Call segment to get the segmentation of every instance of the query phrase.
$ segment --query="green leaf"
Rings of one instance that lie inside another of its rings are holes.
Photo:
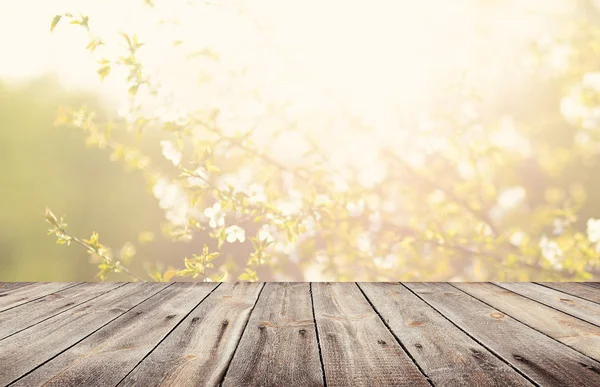
[[[45,214],[45,218],[47,222],[53,225],[58,225],[59,223],[58,219],[54,213],[48,208],[46,208]]]
[[[88,44],[86,47],[88,49],[93,53],[98,46],[104,45],[104,42],[100,39],[92,39]]]
[[[131,96],[135,96],[137,93],[139,88],[139,84],[134,84],[136,85],[131,85],[128,90],[129,95]]]
[[[86,28],[86,29],[89,28],[89,23],[88,25],[89,19],[89,17],[87,16],[81,15],[81,20],[73,20],[69,23],[75,25],[80,25]]]
[[[255,271],[249,268],[246,268],[244,273],[241,274],[238,278],[243,281],[248,281],[253,282],[258,280],[258,277]]]
[[[223,272],[218,272],[220,273],[216,273],[209,277],[213,282],[218,282],[222,281],[225,276],[225,273]]]
[[[133,45],[131,40],[129,36],[125,33],[124,32],[120,32],[120,34],[126,41],[130,50],[133,49]]]
[[[104,66],[100,68],[97,71],[100,77],[101,81],[103,81],[105,77],[109,75],[111,70],[111,67],[109,66]]]
[[[53,31],[61,19],[62,17],[61,15],[57,15],[53,17],[50,28],[50,32],[54,32]]]
[[[145,44],[140,42],[139,42],[137,34],[134,34],[132,38],[133,42],[133,49],[136,50],[143,46]]]
[[[105,261],[97,266],[100,270],[97,275],[103,282],[106,278],[106,275],[114,271],[115,271],[115,266]]]
[[[207,171],[217,173],[221,172],[219,171],[221,170],[217,167],[211,164],[207,164]]]

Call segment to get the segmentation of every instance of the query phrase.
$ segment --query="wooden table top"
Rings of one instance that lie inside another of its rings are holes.
[[[0,385],[29,386],[45,385],[62,386],[321,386],[516,386],[600,386],[600,283],[143,283],[0,283]]]

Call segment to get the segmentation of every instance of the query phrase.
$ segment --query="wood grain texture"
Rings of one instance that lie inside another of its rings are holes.
[[[313,316],[309,283],[268,283],[263,290],[244,333],[224,381],[223,386],[299,386],[320,386],[324,384]]]
[[[0,314],[0,339],[4,338],[17,332],[21,331],[49,318],[59,314],[76,306],[116,288],[125,285],[122,283],[88,283],[86,284],[80,284],[51,294],[8,310]]]
[[[396,336],[401,339],[406,349],[416,361],[435,386],[533,386],[527,380],[459,329],[402,285],[398,283],[358,283],[359,286]]]
[[[216,386],[221,382],[248,321],[249,316],[263,287],[263,283],[223,283],[176,328],[169,335],[156,349],[135,368],[119,385],[124,386],[136,385],[141,386]]]
[[[428,382],[399,344],[370,305],[356,284],[352,283],[313,283],[312,288],[315,317],[321,348],[327,386],[429,386]]]
[[[509,290],[527,297],[541,303],[557,309],[588,322],[600,326],[600,305],[562,292],[539,285],[531,283],[497,283],[497,285]]]
[[[0,312],[4,311],[37,299],[58,291],[77,285],[77,283],[36,283],[31,285],[20,287],[0,293]]]
[[[201,283],[177,283],[167,288],[133,308],[58,356],[18,381],[14,386],[33,386],[37,385],[52,386],[115,386],[196,306],[215,288],[217,284]]]
[[[169,286],[169,284],[159,283],[131,283],[107,293],[104,297],[92,300],[33,326],[28,329],[6,338],[0,341],[0,385],[8,384],[23,376],[28,372],[52,358],[135,306]]]
[[[542,282],[541,285],[552,288],[559,291],[581,298],[597,303],[600,303],[600,292],[598,289],[588,286],[584,283],[562,282]]]
[[[0,294],[4,293],[7,291],[12,290],[29,285],[34,284],[31,282],[0,282]]]
[[[490,283],[452,283],[455,287],[490,305],[494,308],[551,337],[595,359],[600,361],[600,327],[591,324],[510,291]]]
[[[47,385],[60,386],[163,386],[342,386],[429,385],[532,386],[600,385],[600,327],[586,320],[596,318],[600,288],[588,283],[512,284],[466,283],[268,283],[195,284],[191,283],[132,283],[62,284],[35,283],[0,289],[5,309],[0,314],[0,385],[27,386]],[[505,288],[511,287],[526,295]]]
[[[471,336],[538,384],[546,386],[565,386],[569,385],[588,386],[600,386],[600,363],[528,327],[509,316],[491,307],[446,283],[405,283],[406,286]]]

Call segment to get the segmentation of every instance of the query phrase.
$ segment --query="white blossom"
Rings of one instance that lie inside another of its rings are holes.
[[[563,234],[566,226],[568,226],[569,222],[563,219],[557,218],[553,220],[553,234],[555,235],[559,235]]]
[[[584,87],[592,89],[598,91],[600,91],[600,72],[589,72],[584,74],[582,83]]]
[[[304,269],[305,278],[309,278],[313,281],[335,281],[335,276],[331,272],[327,272],[328,262],[336,258],[328,256],[326,252],[320,250],[315,252],[313,262],[307,266],[305,270]]]
[[[208,175],[205,169],[201,168],[196,169],[193,174],[192,176],[188,177],[188,184],[193,187],[197,187],[204,188],[208,187]]]
[[[182,154],[172,142],[164,140],[160,142],[162,149],[162,153],[165,158],[170,161],[177,167],[180,163],[182,158]]]
[[[561,248],[556,242],[551,240],[544,235],[540,240],[539,245],[543,256],[550,262],[552,266],[558,269],[562,269],[562,265],[561,260],[563,253]]]
[[[273,242],[275,240],[269,226],[269,225],[264,224],[259,230],[257,234],[258,239],[261,241],[269,242]]]
[[[519,185],[515,187],[509,188],[502,191],[500,193],[498,196],[498,202],[499,206],[505,209],[511,209],[515,207],[521,203],[525,199],[526,193],[525,189]]]
[[[160,120],[165,123],[171,123],[182,126],[187,123],[187,113],[180,107],[172,107],[168,109],[164,107],[162,107],[157,110],[157,115]]]
[[[302,239],[308,237],[313,237],[316,235],[317,231],[317,221],[312,217],[311,217],[304,219],[301,223],[301,225],[305,228],[305,232],[304,233],[300,235],[299,239]],[[316,218],[319,219],[319,214],[317,214]]]
[[[293,189],[288,190],[289,198],[279,200],[276,204],[282,215],[287,216],[296,215],[302,208],[302,194],[300,191]]]
[[[468,179],[472,179],[476,176],[476,171],[472,164],[472,163],[462,160],[464,161],[460,161],[457,165],[457,170],[459,174],[462,178],[468,180]]]
[[[355,202],[348,202],[346,206],[346,208],[349,212],[350,216],[354,217],[358,217],[359,216],[364,212],[365,208],[365,203],[364,199],[361,199]]]
[[[482,235],[488,237],[492,237],[494,234],[492,228],[486,223],[481,223],[479,227],[479,230]]]
[[[264,186],[254,183],[248,187],[246,192],[248,196],[248,202],[254,205],[260,203],[267,203],[267,197],[265,191]]]
[[[293,243],[285,239],[278,239],[280,240],[276,240],[274,244],[272,245],[275,250],[284,254],[289,257],[297,248],[298,247],[296,243]]]
[[[385,270],[389,270],[394,268],[396,262],[396,258],[393,254],[389,254],[385,256],[377,256],[373,258],[373,263],[378,267]]]
[[[226,237],[227,242],[232,243],[236,242],[236,240],[242,243],[245,241],[245,230],[239,226],[235,225],[228,227],[225,229]]]
[[[360,251],[369,253],[372,249],[372,244],[371,239],[369,234],[365,233],[364,233],[357,238],[357,246]]]
[[[587,222],[587,231],[588,239],[593,243],[600,243],[600,219],[589,218]]]
[[[218,202],[211,207],[204,209],[204,215],[209,218],[209,227],[215,228],[224,226],[225,222],[225,213],[222,209],[221,204]]]
[[[169,182],[166,178],[160,178],[155,184],[153,188],[153,194],[159,201],[159,206],[166,211],[166,218],[174,224],[182,226],[187,223],[190,212],[190,207],[188,198],[185,192],[181,186],[177,184]]]
[[[561,101],[560,109],[563,116],[566,120],[575,125],[579,125],[583,128],[588,130],[598,128],[600,125],[600,107],[596,106],[587,106],[582,97],[582,87],[574,87],[568,95],[564,97]]]
[[[517,247],[521,246],[527,237],[526,233],[522,231],[517,231],[511,235],[509,239],[510,243]]]

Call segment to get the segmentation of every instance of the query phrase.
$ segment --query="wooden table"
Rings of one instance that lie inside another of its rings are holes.
[[[64,386],[153,386],[157,385],[186,386],[220,385],[225,386],[405,386],[517,385],[570,386],[600,386],[600,283],[562,283],[210,283],[0,283],[0,385],[29,386],[45,385]]]

